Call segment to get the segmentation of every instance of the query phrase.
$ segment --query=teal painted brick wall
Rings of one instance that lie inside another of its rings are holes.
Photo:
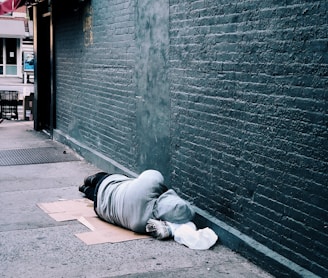
[[[193,200],[196,205],[302,266],[322,276],[327,275],[327,222],[328,197],[327,180],[327,141],[328,59],[327,28],[327,3],[322,1],[190,1],[172,0],[170,4],[170,87],[172,99],[172,120],[171,124],[172,144],[172,183],[177,185],[184,196]]]
[[[170,184],[194,204],[305,268],[323,277],[328,275],[327,222],[328,205],[327,172],[328,160],[327,133],[328,68],[327,15],[328,5],[325,1],[222,1],[213,0],[123,1],[94,1],[77,11],[59,11],[55,26],[57,115],[57,129],[135,172],[148,168],[160,169]]]
[[[72,137],[134,171],[139,172],[145,169],[152,168],[160,170],[164,175],[168,177],[169,149],[169,108],[170,104],[167,78],[168,42],[168,1],[142,1],[138,3],[134,1],[119,1],[95,2],[90,5],[83,6],[77,10],[59,10],[55,26],[56,42],[57,116],[57,129]]]

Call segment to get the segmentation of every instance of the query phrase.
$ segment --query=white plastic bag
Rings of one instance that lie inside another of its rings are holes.
[[[197,230],[196,229],[195,225],[182,224],[174,230],[174,240],[179,243],[185,245],[190,248],[193,249],[200,250],[204,250],[208,249],[215,244],[218,239],[218,237],[212,229],[208,228],[201,229]]]

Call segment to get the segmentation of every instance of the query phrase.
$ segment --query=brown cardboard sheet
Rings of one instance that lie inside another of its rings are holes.
[[[129,230],[110,224],[99,219],[96,215],[93,209],[93,202],[87,199],[78,199],[74,200],[65,200],[48,203],[41,203],[36,204],[51,217],[57,221],[62,221],[77,220],[90,229],[90,232],[79,233],[74,235],[89,245],[103,243],[113,243],[138,239],[149,238],[149,236],[137,234]]]

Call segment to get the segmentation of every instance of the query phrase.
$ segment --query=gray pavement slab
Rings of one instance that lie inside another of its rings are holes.
[[[37,206],[37,203],[83,198],[76,188],[82,183],[85,176],[100,170],[81,158],[77,161],[24,165],[0,166],[0,173],[0,272],[0,277],[102,277],[242,277],[249,278],[272,277],[266,272],[239,255],[218,243],[211,250],[201,251],[192,250],[171,240],[161,241],[150,238],[116,243],[108,243],[92,245],[87,245],[73,234],[89,231],[86,227],[77,221],[56,222]],[[0,151],[18,148],[34,148],[48,146],[61,145],[51,140],[44,134],[33,130],[32,122],[4,121],[0,126]]]

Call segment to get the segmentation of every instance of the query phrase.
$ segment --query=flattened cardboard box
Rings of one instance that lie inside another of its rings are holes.
[[[149,238],[149,236],[137,234],[132,231],[110,224],[99,219],[96,215],[93,208],[93,202],[87,199],[78,199],[74,200],[66,200],[48,203],[41,203],[36,204],[51,217],[55,220],[60,222],[62,221],[77,220],[92,231],[76,234],[74,235],[76,236],[88,245],[103,243],[112,243],[138,239]]]

